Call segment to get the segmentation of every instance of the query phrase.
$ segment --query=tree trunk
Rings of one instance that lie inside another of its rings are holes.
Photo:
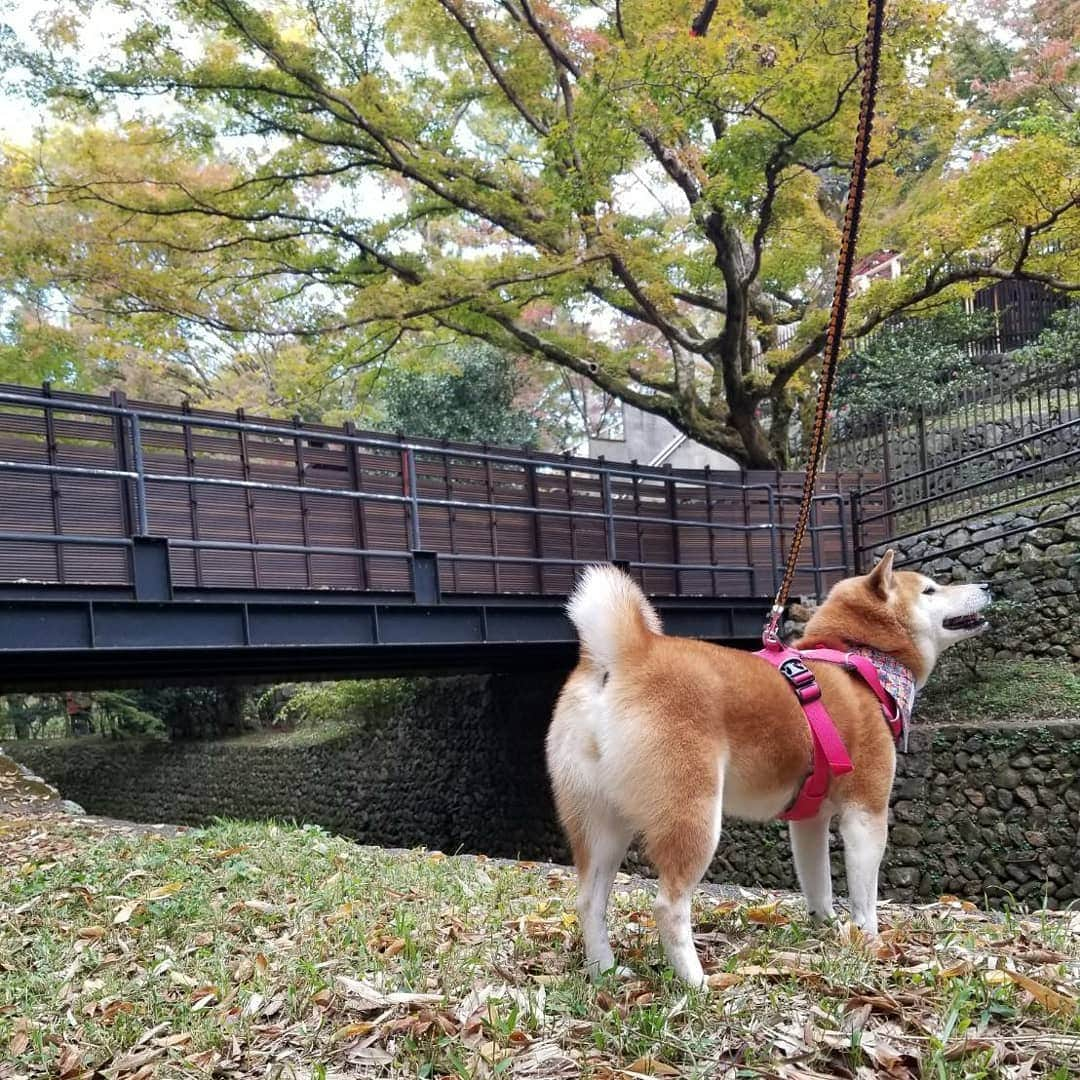
[[[733,410],[730,415],[732,425],[738,433],[746,449],[746,459],[741,463],[745,469],[772,469],[778,466],[768,438],[760,423],[752,412],[739,414]]]

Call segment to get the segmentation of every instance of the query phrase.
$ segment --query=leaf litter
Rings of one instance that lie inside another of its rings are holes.
[[[0,834],[0,1080],[146,1080],[184,1076],[226,1080],[400,1076],[488,1078],[780,1077],[784,1078],[1067,1077],[1080,1074],[1080,916],[1066,913],[988,913],[953,897],[915,907],[882,904],[883,934],[874,942],[809,925],[799,904],[787,897],[745,892],[739,900],[702,895],[695,908],[696,939],[709,975],[709,991],[687,991],[665,971],[647,891],[624,878],[613,903],[615,951],[635,974],[592,987],[583,976],[572,872],[537,864],[361,848],[312,828],[227,824],[167,837],[114,823],[37,813],[4,817]]]

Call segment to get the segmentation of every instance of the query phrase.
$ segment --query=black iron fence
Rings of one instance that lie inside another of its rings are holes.
[[[1051,369],[1027,370],[1021,378],[1001,379],[1002,393],[988,392],[987,385],[959,390],[947,407],[933,412],[918,405],[902,413],[890,413],[871,430],[842,444],[845,453],[832,455],[832,466],[859,446],[864,460],[880,460],[882,481],[863,485],[851,498],[856,567],[862,567],[868,553],[882,544],[910,540],[929,530],[940,530],[1028,505],[1045,504],[1061,496],[1080,492],[1080,359]],[[1070,515],[1057,519],[1040,519],[1040,525],[1058,525]],[[1013,533],[997,532],[998,539]]]
[[[890,536],[991,512],[1006,504],[1013,505],[1060,490],[1077,474],[1080,454],[1080,357],[1052,366],[1001,365],[976,384],[949,389],[934,407],[918,404],[851,423],[840,418],[825,461],[831,469],[850,469],[860,465],[880,471],[882,482],[862,488],[879,496],[885,504],[879,512]]]

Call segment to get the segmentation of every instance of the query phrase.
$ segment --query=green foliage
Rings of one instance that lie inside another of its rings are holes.
[[[408,706],[416,692],[416,681],[399,679],[342,681],[301,685],[278,710],[272,722],[277,727],[300,729],[303,733],[321,739],[334,737],[339,734],[355,734],[358,729],[376,732],[380,726],[390,722]]]
[[[1080,25],[1073,0],[1029,0],[1021,5],[1013,0],[985,0],[978,20],[969,19],[958,26],[952,41],[958,93],[990,119],[989,131],[998,132],[1021,126],[1035,117],[1062,130],[1075,129],[1080,81]]]
[[[841,419],[857,419],[916,404],[932,407],[944,399],[949,392],[978,378],[982,371],[964,346],[982,337],[992,326],[992,318],[982,313],[968,314],[953,305],[920,318],[910,318],[887,324],[875,335],[861,344],[842,364],[837,375],[834,404]]]
[[[963,652],[957,650],[944,658],[920,695],[916,715],[919,720],[954,722],[1003,721],[1011,722],[1071,719],[1080,718],[1080,671],[1073,665],[1048,661],[1008,661],[990,660],[979,662],[976,670],[966,664]]]
[[[128,699],[137,711],[156,718],[170,739],[179,740],[235,735],[259,725],[251,697],[242,687],[168,687],[159,689],[145,689],[133,692]]]
[[[59,386],[75,386],[81,381],[84,358],[75,346],[71,334],[63,328],[47,323],[29,324],[21,311],[12,314],[0,328],[0,382],[36,385],[48,381]]]
[[[1052,316],[1049,324],[1040,334],[1036,341],[1012,353],[1010,359],[1020,362],[1047,367],[1078,362],[1080,358],[1080,305],[1074,305],[1055,312]]]
[[[126,691],[101,691],[94,694],[93,708],[97,732],[112,738],[153,735],[165,733],[165,726],[161,717],[140,707],[137,692]]]
[[[58,735],[67,733],[67,717],[63,696],[51,694],[38,695],[26,694],[14,694],[0,697],[0,734],[18,739],[41,738],[49,734]]]
[[[554,0],[539,7],[460,0],[313,0],[305,5],[253,5],[241,0],[166,0],[152,9],[106,0],[93,11],[119,28],[104,45],[79,0],[56,0],[30,30],[4,35],[0,52],[22,94],[49,102],[53,112],[36,146],[7,146],[0,161],[0,287],[25,313],[45,298],[70,350],[85,349],[94,378],[119,379],[128,390],[364,424],[363,406],[379,404],[372,383],[387,360],[434,339],[481,341],[509,355],[556,365],[754,467],[784,462],[789,419],[812,390],[812,367],[820,351],[856,116],[862,0],[722,6],[700,38],[687,33],[699,5],[635,1],[584,10],[578,0]],[[1053,75],[1011,123],[994,126],[954,94],[1007,74],[1014,91],[1040,56],[1041,24],[1030,19],[1003,52],[976,24],[959,31],[936,0],[905,0],[891,8],[862,247],[905,251],[905,274],[854,299],[850,332],[858,338],[903,311],[996,277],[1023,276],[1080,289],[1080,215],[1074,186],[1080,163],[1075,121],[1049,105],[1062,80]],[[1037,0],[1057,43],[1067,28],[1066,0]],[[64,361],[47,349],[17,357],[28,378]]]
[[[389,430],[402,432],[407,435],[467,442],[483,442],[505,445],[536,445],[541,431],[541,418],[524,410],[516,403],[526,386],[525,375],[510,357],[490,348],[466,346],[449,352],[447,367],[431,368],[397,366],[384,375],[379,390],[385,412],[384,425]]]

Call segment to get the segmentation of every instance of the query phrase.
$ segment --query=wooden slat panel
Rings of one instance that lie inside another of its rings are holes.
[[[490,460],[466,446],[412,439],[418,497],[474,504],[470,506],[423,505],[419,514],[420,544],[428,550],[467,557],[440,567],[445,592],[564,594],[572,583],[575,567],[488,561],[491,556],[593,561],[614,557],[636,563],[673,563],[707,567],[728,564],[733,570],[643,568],[636,573],[649,593],[696,596],[768,594],[772,591],[774,558],[783,558],[801,491],[801,472],[709,473],[714,486],[705,488],[702,473],[644,468],[632,476],[613,475],[607,485],[612,513],[633,518],[610,525],[604,519],[605,487],[595,463],[557,455],[530,454],[530,462]],[[277,429],[273,432],[208,428],[200,419],[234,420],[226,414],[149,405],[148,409],[173,419],[142,419],[139,427],[147,472],[194,479],[193,484],[146,482],[146,506],[150,533],[195,540],[385,550],[409,553],[409,503],[357,500],[324,493],[355,491],[401,497],[408,492],[402,450],[394,437],[374,436],[382,445],[348,443],[342,430],[253,420]],[[174,549],[172,560],[176,584],[237,588],[328,588],[400,591],[411,588],[407,559],[276,552]],[[5,473],[0,529],[126,537],[132,492],[117,478],[49,477]],[[130,448],[117,445],[118,422],[110,415],[56,411],[48,423],[39,408],[0,405],[0,458],[113,469],[130,460]],[[71,574],[127,581],[126,553],[39,543],[0,546],[0,577],[35,575],[36,580],[68,580]],[[838,564],[846,560],[839,532],[821,531],[816,544],[819,563]],[[314,493],[198,483],[200,477],[323,489]],[[800,559],[796,592],[814,589],[813,546],[808,542]],[[854,475],[823,474],[818,491],[845,491],[855,484]],[[818,524],[837,524],[840,507],[827,501],[818,505]],[[56,393],[57,402],[106,404],[103,398]],[[772,515],[765,490],[742,490],[742,482],[773,487]],[[538,506],[540,516],[513,510]]]

